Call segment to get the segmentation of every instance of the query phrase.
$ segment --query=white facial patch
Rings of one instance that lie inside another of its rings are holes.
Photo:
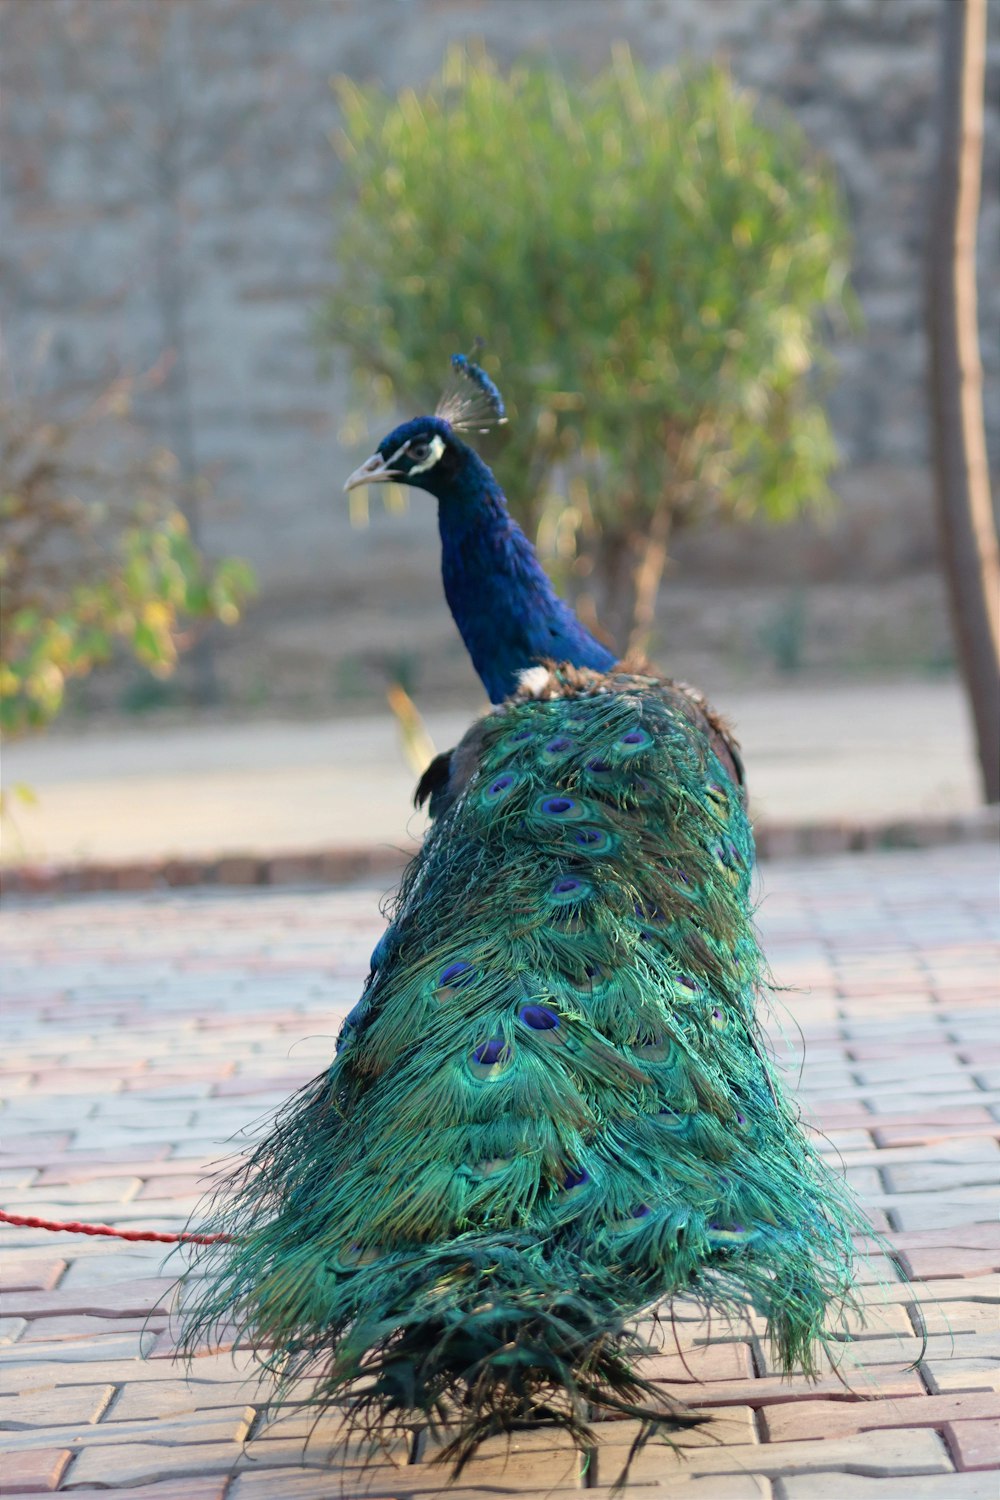
[[[427,471],[435,465],[443,454],[445,446],[444,440],[439,434],[435,434],[430,441],[428,456],[420,463],[412,466],[408,472],[408,478]]]

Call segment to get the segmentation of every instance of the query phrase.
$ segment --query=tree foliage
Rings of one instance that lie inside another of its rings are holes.
[[[482,333],[512,417],[501,467],[512,509],[539,539],[546,557],[596,581],[606,620],[646,630],[672,530],[707,517],[787,519],[823,499],[835,448],[817,392],[824,315],[846,305],[847,237],[832,177],[787,114],[761,108],[718,67],[684,73],[643,71],[620,49],[607,70],[585,81],[533,66],[502,73],[485,53],[454,50],[429,88],[396,96],[340,79],[345,196],[339,211],[339,282],[323,313],[321,337],[348,350],[363,410],[423,406],[433,400],[449,355]]]
[[[249,566],[234,558],[210,565],[196,547],[178,503],[181,491],[175,458],[163,449],[150,451],[128,421],[131,383],[121,378],[81,406],[48,401],[0,401],[0,726],[15,734],[44,726],[60,711],[68,678],[83,676],[110,659],[117,643],[157,676],[168,676],[199,622],[235,623],[254,583]]]

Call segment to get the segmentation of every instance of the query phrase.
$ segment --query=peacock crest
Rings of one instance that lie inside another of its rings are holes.
[[[435,416],[444,420],[456,431],[473,431],[484,432],[507,422],[503,399],[497,386],[480,366],[464,354],[454,354],[451,361],[451,378],[435,411]]]

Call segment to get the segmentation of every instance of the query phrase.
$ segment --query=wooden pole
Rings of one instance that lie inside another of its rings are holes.
[[[930,390],[937,502],[942,551],[960,663],[971,705],[986,801],[1000,801],[1000,550],[991,499],[985,440],[977,316],[976,247],[982,159],[986,0],[942,0],[942,54],[939,161],[931,193],[931,225],[927,309],[930,344]]]

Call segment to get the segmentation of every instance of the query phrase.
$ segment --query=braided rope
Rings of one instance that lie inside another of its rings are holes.
[[[12,1214],[0,1209],[0,1221],[18,1227],[34,1228],[52,1232],[68,1232],[86,1235],[111,1237],[134,1242],[183,1243],[208,1244],[231,1241],[234,1237],[225,1233],[202,1235],[181,1232],[173,1233],[117,1229],[109,1226],[92,1224],[76,1221],[58,1221]]]

